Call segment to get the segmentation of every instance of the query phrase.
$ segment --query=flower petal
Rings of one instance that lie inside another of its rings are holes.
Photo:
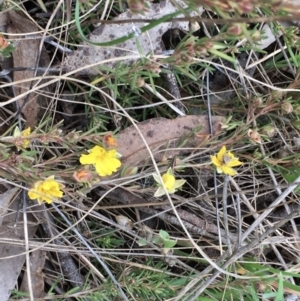
[[[174,187],[175,183],[175,177],[172,175],[166,173],[166,175],[165,173],[162,177],[162,179],[167,189],[168,190],[172,189]]]
[[[92,164],[94,165],[97,172],[102,177],[111,175],[112,173],[117,171],[121,164],[120,160],[116,157],[118,157],[117,151],[115,149],[107,151],[102,147],[96,145],[96,146],[89,150],[89,155],[81,155],[80,159],[80,163],[83,164]]]
[[[91,149],[89,151],[90,154],[94,154],[101,155],[105,154],[106,152],[104,148],[97,145],[95,146]]]
[[[217,155],[217,159],[221,162],[223,162],[223,158],[226,152],[226,146],[223,146],[220,150]]]
[[[228,167],[234,167],[242,165],[244,163],[240,162],[236,157],[235,159],[231,161],[226,164]]]
[[[40,195],[36,193],[34,189],[32,189],[28,191],[28,195],[31,200],[34,200],[40,197]]]
[[[183,179],[179,180],[176,180],[174,186],[175,189],[177,189],[181,187],[185,184],[186,180],[181,180]]]
[[[116,172],[117,170],[121,165],[121,163],[119,159],[115,158],[111,158],[110,157],[109,162],[106,163],[110,166],[110,170],[111,168],[113,172]]]
[[[222,165],[222,161],[221,161],[216,157],[218,156],[211,156],[211,160],[213,164],[217,167],[218,167]]]
[[[223,173],[224,172],[222,167],[217,167],[217,173]]]
[[[154,179],[157,183],[157,184],[162,185],[161,183],[161,179],[160,178],[157,174],[153,173],[152,175]]]
[[[97,159],[95,155],[96,154],[91,153],[87,155],[86,154],[82,154],[79,160],[82,165],[91,164],[95,164],[97,160]]]
[[[170,194],[174,194],[176,190],[175,187],[170,188],[172,189],[167,189],[168,193]]]
[[[63,191],[59,190],[64,186],[55,180],[54,181],[54,176],[49,177],[43,181],[38,181],[34,184],[33,188],[28,191],[28,195],[31,200],[37,200],[40,205],[43,201],[49,204],[51,204],[55,199],[63,197]]]
[[[154,197],[159,197],[166,194],[166,193],[163,187],[159,187],[156,191],[154,195]]]
[[[224,174],[226,174],[232,176],[237,174],[237,172],[232,168],[225,166],[223,166],[223,170]]]
[[[98,173],[98,175],[102,177],[111,175],[113,173],[108,169],[106,168],[108,167],[101,162],[97,163],[95,165],[96,172]]]
[[[117,152],[114,148],[113,150],[109,150],[107,153],[107,157],[114,158],[116,158],[117,154]]]

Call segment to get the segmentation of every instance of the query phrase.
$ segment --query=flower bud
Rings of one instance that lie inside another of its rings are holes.
[[[79,170],[74,172],[73,175],[74,179],[79,182],[86,183],[91,183],[93,176],[91,172],[83,168]]]
[[[258,31],[255,31],[251,36],[251,40],[252,38],[253,42],[257,42],[261,41],[262,38],[261,33],[261,32],[257,30]]]
[[[294,109],[294,113],[298,115],[300,115],[300,105],[299,105]]]
[[[116,140],[113,136],[112,133],[108,132],[110,133],[105,134],[103,138],[103,145],[108,149],[112,148],[116,148],[118,145],[117,141]]]
[[[253,106],[256,107],[256,108],[261,106],[263,102],[262,98],[261,97],[257,97],[255,98],[254,98],[252,102],[253,102]]]
[[[146,64],[145,63],[144,68],[149,71],[154,72],[152,73],[159,74],[161,72],[160,65],[160,64],[156,62],[152,62],[148,64]]]
[[[0,35],[0,50],[3,50],[8,47],[9,43],[10,42],[6,42],[8,41],[2,36],[4,35]]]
[[[198,45],[196,45],[192,48],[194,48],[194,52],[199,56],[202,57],[200,56],[204,56],[208,54],[207,51],[207,50],[204,46]]]
[[[261,133],[265,135],[270,138],[273,137],[276,133],[276,128],[273,126],[271,125],[267,125],[263,127],[261,131]]]
[[[293,119],[292,121],[291,119],[291,124],[298,130],[300,130],[300,120],[298,119]]]
[[[238,36],[242,34],[242,26],[239,24],[232,24],[232,25],[228,27],[227,32],[229,34],[234,36]]]
[[[137,174],[138,169],[137,167],[129,166],[124,168],[123,169],[121,172],[121,177],[125,177],[130,176]]]
[[[180,57],[182,62],[184,63],[188,63],[187,64],[191,62],[192,62],[193,58],[184,53],[182,53]]]
[[[143,78],[139,77],[136,79],[136,86],[139,88],[143,87],[145,84],[145,80]]]
[[[282,113],[285,114],[289,114],[293,112],[293,107],[290,102],[284,102],[283,104],[282,102],[281,109]]]
[[[272,94],[273,99],[277,100],[282,99],[283,95],[283,92],[281,91],[272,91],[271,96]]]
[[[252,12],[254,7],[253,8],[253,4],[249,1],[244,1],[240,3],[239,2],[238,6],[241,13],[250,13]]]
[[[204,45],[207,50],[209,50],[214,47],[214,44],[211,42],[206,42]]]
[[[143,0],[127,0],[127,3],[130,10],[132,14],[142,14],[149,11],[146,2]]]
[[[260,135],[256,130],[249,129],[247,135],[248,133],[248,136],[250,139],[251,140],[255,143],[261,144],[262,143]]]

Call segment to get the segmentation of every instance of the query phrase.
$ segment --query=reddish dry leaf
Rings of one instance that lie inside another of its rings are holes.
[[[160,161],[164,158],[168,158],[185,151],[181,148],[194,148],[200,145],[206,139],[210,137],[208,118],[205,116],[188,115],[174,119],[154,118],[138,124],[137,125],[146,142],[153,154],[156,161]],[[151,157],[139,132],[134,126],[130,126],[119,134],[118,139],[118,151],[123,157],[123,165],[129,166],[136,165],[143,162]],[[212,120],[214,136],[221,132],[221,124],[225,122],[225,117],[214,116]],[[184,144],[179,143],[184,141]]]
[[[21,245],[15,245],[8,242],[0,244],[0,300],[8,300],[11,292],[15,287],[25,261],[25,247]],[[0,241],[17,240],[24,241],[24,226],[22,213],[17,223],[16,227],[14,227],[17,211],[19,207],[19,200],[16,200],[15,197],[20,189],[14,188],[1,195],[0,193],[0,202],[1,206],[0,211]],[[33,237],[36,231],[38,225],[36,220],[31,213],[27,213],[28,223],[28,236],[30,240]]]
[[[32,251],[30,258],[30,265],[31,281],[31,285],[34,298],[42,298],[45,296],[44,287],[44,276],[42,271],[44,267],[46,256],[46,252],[41,250],[37,250],[33,252]],[[25,292],[29,292],[28,280],[27,273],[24,273],[21,286],[19,291]]]
[[[34,68],[38,57],[41,38],[39,37],[29,39],[25,39],[21,34],[36,32],[39,30],[34,23],[15,11],[11,10],[8,14],[10,21],[7,31],[8,33],[19,34],[21,35],[19,37],[13,36],[9,37],[14,39],[19,38],[16,44],[16,48],[12,54],[14,67],[27,67]],[[19,106],[22,107],[26,99],[27,103],[22,111],[27,122],[26,126],[34,128],[40,115],[43,114],[41,107],[47,107],[47,102],[43,96],[36,92],[33,92],[26,96],[25,96],[18,100]],[[17,81],[32,78],[35,73],[32,71],[14,71],[14,81]],[[19,95],[28,91],[32,82],[28,81],[15,86],[16,95]],[[39,66],[46,67],[50,64],[50,60],[46,51],[43,47]]]

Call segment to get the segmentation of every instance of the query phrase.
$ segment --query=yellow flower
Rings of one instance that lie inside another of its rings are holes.
[[[29,136],[31,133],[31,129],[29,126],[28,128],[23,131],[22,130],[21,136],[24,137]],[[30,140],[28,139],[23,139],[22,147],[26,149],[29,145],[30,144]]]
[[[28,148],[29,144],[30,144],[30,140],[28,139],[24,139],[24,137],[26,137],[30,135],[31,133],[31,128],[29,127],[21,132],[18,126],[17,126],[14,131],[13,137],[14,136],[16,138],[21,138],[16,140],[16,145],[19,151],[19,146],[20,146],[25,149]]]
[[[57,200],[57,198],[61,198],[63,196],[63,192],[60,189],[64,186],[55,180],[54,181],[54,176],[50,176],[43,181],[39,181],[34,184],[33,188],[29,190],[28,195],[31,200],[33,200],[37,199],[38,203],[42,204],[43,201],[49,204],[50,204],[54,201],[52,200]]]
[[[121,162],[118,158],[118,154],[116,150],[108,150],[108,151],[103,148],[99,146],[95,146],[90,150],[88,155],[83,154],[80,158],[80,163],[83,165],[89,164],[93,164],[94,165],[97,172],[102,177],[111,175],[112,173],[117,171],[117,169],[121,166]]]
[[[155,197],[159,197],[165,194],[166,194],[166,192],[163,186],[164,183],[164,185],[168,193],[171,194],[175,193],[177,189],[183,186],[183,184],[187,181],[183,180],[176,180],[174,176],[171,168],[170,167],[167,171],[162,177],[163,184],[162,183],[160,178],[157,174],[153,174],[154,180],[158,183],[159,187],[155,193],[154,195]]]
[[[214,165],[216,166],[218,174],[219,173],[223,173],[232,176],[236,174],[236,170],[232,168],[238,166],[242,165],[242,161],[241,163],[231,152],[227,151],[225,146],[223,146],[216,156],[211,156],[211,160]]]

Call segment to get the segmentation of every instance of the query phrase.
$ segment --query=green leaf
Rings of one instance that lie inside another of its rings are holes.
[[[176,245],[177,241],[175,240],[165,240],[164,243],[164,248],[172,248]]]
[[[294,182],[300,175],[300,168],[296,166],[291,166],[284,169],[281,170],[282,175],[289,184]],[[296,189],[294,191],[298,194],[300,194],[300,185],[298,185]]]
[[[284,300],[283,289],[283,278],[281,272],[279,275],[278,291],[277,293],[278,293],[274,301],[279,301]]]
[[[138,246],[143,247],[141,246],[146,246],[147,244],[147,240],[142,238],[143,239],[139,239],[137,242]]]
[[[292,125],[297,129],[300,130],[300,120],[294,119],[295,120],[291,120]]]
[[[15,50],[15,47],[11,44],[9,44],[5,49],[1,50],[0,49],[0,54],[5,58],[6,58],[10,57],[11,53]]]
[[[162,238],[158,236],[155,236],[152,240],[153,243],[159,245],[161,245],[163,242]]]
[[[164,230],[160,230],[159,235],[162,239],[166,240],[170,239],[170,235],[165,231]]]

